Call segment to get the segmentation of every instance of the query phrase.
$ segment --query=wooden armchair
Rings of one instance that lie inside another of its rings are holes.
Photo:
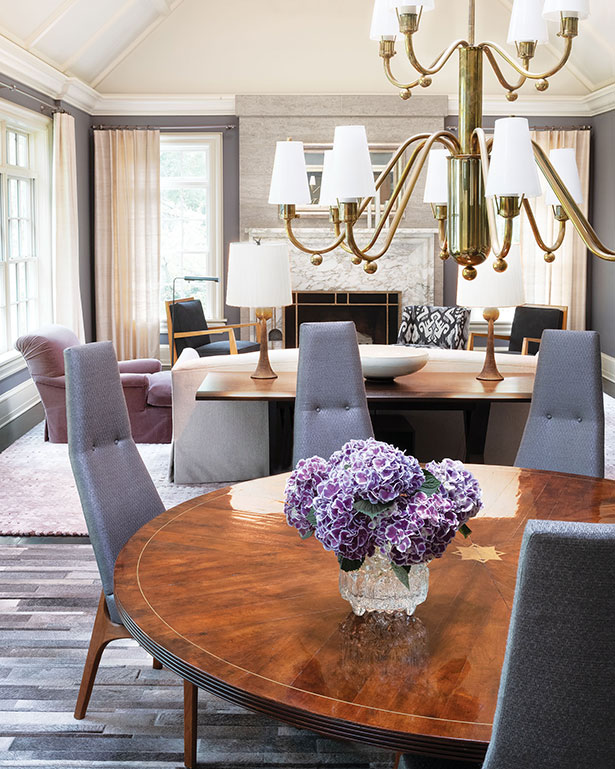
[[[216,355],[235,354],[259,350],[259,322],[253,322],[227,325],[209,328],[207,324],[201,301],[192,297],[166,302],[167,325],[172,366],[185,347],[190,347],[196,350],[201,357]],[[256,327],[257,343],[236,339],[235,330],[246,327]],[[211,342],[210,337],[217,334],[223,334],[228,335],[228,341]]]
[[[543,331],[547,329],[566,329],[568,307],[551,305],[524,305],[516,307],[510,335],[495,334],[494,339],[508,340],[509,344],[507,352],[525,355],[537,353]],[[475,349],[474,344],[476,338],[487,337],[487,333],[479,332],[470,332],[467,349],[471,350]]]

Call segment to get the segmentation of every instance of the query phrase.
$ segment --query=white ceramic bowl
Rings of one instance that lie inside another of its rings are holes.
[[[427,349],[406,347],[399,345],[359,345],[363,375],[368,380],[391,380],[397,377],[413,373],[423,368],[428,361],[429,355]]]

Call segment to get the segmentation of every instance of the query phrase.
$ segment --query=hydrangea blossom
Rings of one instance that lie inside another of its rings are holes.
[[[430,487],[417,460],[392,446],[370,439],[349,441],[327,461],[319,457],[301,460],[289,478],[286,488],[285,513],[289,524],[295,527],[304,538],[314,533],[325,549],[334,551],[339,558],[354,562],[349,568],[355,568],[379,549],[395,565],[407,567],[441,557],[461,526],[482,507],[480,488],[475,478],[460,462],[447,459],[429,463],[426,468],[440,483],[439,488]]]

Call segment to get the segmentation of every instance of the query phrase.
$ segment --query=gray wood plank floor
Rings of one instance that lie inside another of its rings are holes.
[[[182,766],[182,688],[178,679],[167,670],[153,671],[150,657],[132,641],[115,641],[104,652],[88,714],[84,721],[75,721],[72,714],[100,589],[98,573],[90,544],[55,540],[44,543],[33,540],[0,538],[0,767],[43,767],[51,769],[102,769],[130,767],[168,769]],[[392,754],[375,748],[330,740],[242,709],[201,691],[199,707],[199,763],[207,768],[262,767],[360,769],[391,769]]]

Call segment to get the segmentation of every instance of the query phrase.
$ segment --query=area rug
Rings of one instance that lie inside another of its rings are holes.
[[[0,535],[34,535],[43,536],[58,535],[71,536],[87,535],[87,530],[71,469],[66,444],[53,444],[43,441],[43,423],[40,423],[0,454]],[[168,478],[170,444],[138,444],[139,451],[161,497],[165,507],[169,508],[191,498],[219,488],[228,484],[181,485],[172,483]]]
[[[42,422],[0,454],[0,535],[24,536],[33,535],[88,535],[70,465],[66,445],[44,443]],[[169,482],[168,475],[170,444],[139,444],[138,448],[162,499],[167,508],[199,495],[219,488],[227,484],[180,485]],[[605,477],[615,479],[615,398],[605,395],[606,436],[605,441],[606,456]]]

